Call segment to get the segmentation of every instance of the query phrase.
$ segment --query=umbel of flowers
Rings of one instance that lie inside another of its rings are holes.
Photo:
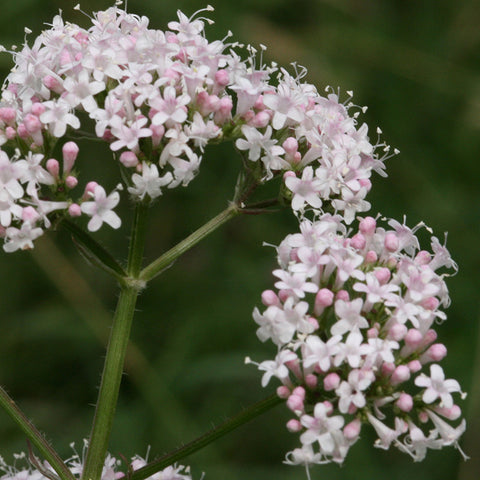
[[[165,31],[149,28],[149,20],[115,6],[92,15],[88,29],[64,21],[60,14],[33,42],[11,50],[15,63],[3,86],[0,102],[0,234],[5,252],[33,248],[33,242],[50,227],[64,221],[99,265],[120,280],[121,291],[109,345],[85,462],[77,455],[63,463],[25,419],[20,421],[13,403],[0,388],[0,401],[52,462],[43,465],[30,455],[31,468],[21,471],[0,464],[5,479],[52,477],[52,467],[62,479],[121,479],[118,462],[106,453],[120,383],[127,340],[139,291],[179,256],[234,214],[249,211],[248,196],[258,185],[277,177],[280,183],[277,202],[288,204],[301,221],[300,232],[286,237],[278,248],[277,289],[263,292],[264,311],[254,310],[258,337],[277,346],[276,358],[259,363],[265,387],[274,376],[282,383],[277,392],[293,413],[287,429],[299,433],[301,446],[286,455],[288,464],[341,463],[366,422],[378,432],[377,447],[385,448],[394,445],[417,460],[423,459],[428,448],[456,447],[466,421],[450,424],[462,416],[452,394],[463,394],[457,381],[447,379],[439,362],[446,356],[446,347],[436,341],[435,324],[444,320],[449,299],[444,280],[445,272],[456,268],[445,247],[433,236],[430,251],[421,250],[414,230],[391,219],[383,228],[371,217],[359,218],[358,232],[346,231],[360,212],[368,212],[372,171],[382,175],[391,150],[379,138],[371,144],[367,126],[357,120],[363,109],[351,104],[351,93],[343,104],[331,88],[323,95],[303,80],[307,70],[294,65],[292,74],[274,64],[266,65],[255,48],[230,41],[230,31],[223,40],[207,41],[203,26],[211,21],[198,13],[213,10],[210,6],[189,18],[180,12]],[[231,141],[244,159],[234,200],[226,210],[142,270],[146,208],[168,189],[188,185],[198,173],[207,144]],[[137,203],[126,270],[72,221],[84,222],[91,233],[106,224],[116,229],[123,223],[115,209],[124,195]],[[119,175],[115,179],[92,178],[76,141],[81,137],[107,142]],[[151,465],[142,473],[143,460],[137,456],[127,468],[133,476],[158,480],[190,480],[190,473],[182,467]],[[314,211],[314,222],[305,218],[307,211]]]
[[[300,224],[300,232],[288,235],[277,248],[279,268],[274,271],[276,291],[266,290],[262,295],[265,310],[254,309],[253,317],[258,326],[257,335],[261,341],[271,340],[279,349],[275,359],[260,362],[257,367],[263,372],[262,385],[266,386],[274,376],[282,383],[277,392],[295,416],[286,424],[290,432],[299,432],[301,447],[287,453],[286,463],[307,465],[332,462],[342,463],[351,445],[358,441],[363,423],[371,424],[379,437],[374,445],[387,450],[392,444],[418,461],[423,459],[428,448],[436,449],[451,445],[459,449],[458,440],[465,429],[465,419],[455,427],[449,423],[460,418],[462,412],[451,394],[463,395],[457,380],[447,379],[439,362],[447,355],[446,346],[436,341],[435,324],[447,318],[441,308],[449,305],[449,298],[443,272],[457,268],[446,249],[434,236],[431,240],[432,253],[421,249],[415,233],[420,225],[413,229],[392,219],[381,227],[372,216],[359,219],[358,231],[348,232],[340,215],[323,214],[313,222],[305,219]]]
[[[16,63],[4,84],[0,104],[0,231],[7,252],[33,247],[33,242],[56,220],[86,216],[92,233],[105,224],[117,229],[122,222],[115,210],[124,189],[135,201],[151,201],[160,196],[164,190],[187,185],[197,175],[206,144],[231,140],[242,154],[249,174],[260,183],[288,170],[282,193],[294,210],[331,204],[351,222],[356,211],[365,211],[370,207],[365,197],[371,186],[369,179],[373,169],[383,175],[383,161],[389,154],[389,147],[379,141],[372,146],[367,135],[367,125],[357,125],[359,109],[340,102],[331,90],[325,98],[311,84],[301,82],[306,70],[302,69],[294,76],[274,65],[264,65],[254,49],[229,42],[230,32],[225,39],[209,42],[204,35],[204,23],[212,21],[196,15],[189,18],[179,11],[178,21],[170,22],[168,31],[150,29],[148,18],[130,14],[116,6],[94,14],[88,29],[64,21],[60,15],[29,45],[10,50]],[[88,163],[80,157],[75,135],[100,139],[108,143],[119,168],[118,187],[108,194],[103,180],[89,177]]]

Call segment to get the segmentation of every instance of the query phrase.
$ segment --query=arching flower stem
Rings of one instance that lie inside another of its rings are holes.
[[[4,389],[0,387],[0,405],[12,419],[20,428],[29,439],[32,444],[36,447],[43,457],[51,466],[62,480],[75,480],[75,478],[59,456],[43,435],[26,416]]]
[[[148,477],[192,454],[253,419],[261,415],[282,402],[282,400],[275,393],[266,398],[253,404],[196,439],[157,459],[130,474],[128,480],[143,480]]]

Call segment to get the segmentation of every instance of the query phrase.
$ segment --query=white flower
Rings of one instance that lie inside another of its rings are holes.
[[[251,161],[256,161],[260,158],[262,150],[267,151],[277,143],[277,140],[271,139],[272,131],[271,126],[268,126],[264,134],[252,126],[244,125],[241,129],[244,136],[245,136],[246,140],[242,138],[237,139],[235,145],[240,150],[248,150],[248,159]]]
[[[147,193],[152,200],[156,198],[162,194],[161,188],[169,184],[173,180],[173,175],[169,172],[168,172],[160,178],[157,166],[153,164],[149,166],[145,161],[142,165],[142,175],[136,174],[132,174],[132,182],[136,186],[128,188],[128,192],[142,201]]]
[[[142,127],[147,123],[148,119],[144,117],[141,117],[132,122],[128,122],[125,124],[121,118],[117,116],[112,118],[112,134],[119,139],[115,141],[110,145],[111,150],[116,151],[124,147],[130,150],[138,150],[138,143],[140,138],[150,137],[152,133],[151,129]]]
[[[348,302],[341,300],[337,300],[335,303],[335,312],[339,320],[332,326],[331,331],[332,335],[343,335],[346,331],[351,331],[356,328],[360,329],[369,327],[368,321],[361,314],[363,303],[362,298],[357,298],[352,301]]]
[[[40,228],[33,225],[29,222],[24,222],[20,229],[13,227],[8,227],[6,230],[4,248],[5,252],[9,253],[18,250],[33,249],[33,241],[43,234],[43,230]]]
[[[97,109],[97,103],[93,96],[106,89],[105,83],[102,81],[91,81],[90,76],[87,70],[84,69],[79,72],[77,80],[71,76],[67,76],[63,85],[67,93],[65,96],[65,100],[69,103],[71,107],[77,107],[80,103],[86,112],[91,112]]]
[[[318,365],[323,372],[328,372],[333,362],[333,358],[340,350],[338,345],[341,340],[341,335],[335,335],[329,338],[327,342],[323,342],[317,335],[309,335],[305,342],[303,351],[304,365],[307,368]]]
[[[285,180],[285,185],[293,194],[291,206],[294,211],[303,210],[306,203],[315,208],[321,208],[323,203],[320,194],[323,182],[314,176],[312,167],[308,166],[303,171],[302,178],[300,179],[295,176],[287,176]]]
[[[324,454],[331,454],[335,448],[335,441],[333,433],[340,430],[344,424],[344,419],[341,415],[333,416],[328,416],[328,410],[324,403],[316,403],[314,410],[314,416],[306,415],[302,415],[300,419],[301,423],[307,430],[301,435],[300,440],[303,444],[310,444],[316,441],[319,443],[321,452]]]
[[[430,367],[430,378],[424,374],[417,376],[415,380],[415,385],[422,387],[427,387],[423,394],[422,399],[427,404],[433,403],[438,398],[440,398],[440,406],[442,407],[449,408],[453,406],[453,400],[450,392],[462,392],[459,383],[453,379],[449,379],[445,380],[445,376],[442,368],[436,364],[432,364]]]
[[[70,104],[62,98],[59,99],[42,103],[47,108],[40,116],[40,120],[49,126],[50,131],[55,137],[59,138],[65,135],[68,124],[69,125],[76,130],[80,127],[80,121],[74,114],[70,113],[72,108]]]
[[[92,217],[87,226],[88,230],[93,232],[98,230],[104,222],[116,229],[120,227],[121,221],[117,214],[112,209],[116,207],[121,197],[117,191],[112,192],[107,198],[104,188],[97,184],[92,195],[93,200],[84,202],[81,205],[82,212]]]
[[[281,350],[277,355],[274,361],[270,360],[265,361],[258,364],[259,370],[265,371],[261,383],[262,387],[265,387],[269,382],[272,376],[279,378],[282,382],[287,380],[289,375],[289,371],[285,363],[296,359],[297,355],[293,352],[289,350]]]

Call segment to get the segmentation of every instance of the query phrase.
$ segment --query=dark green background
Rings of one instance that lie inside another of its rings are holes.
[[[448,246],[461,269],[449,282],[452,301],[447,322],[437,328],[450,353],[443,365],[449,377],[459,379],[469,396],[463,405],[469,416],[469,430],[463,445],[472,460],[464,465],[456,450],[431,451],[426,461],[415,465],[407,455],[372,448],[373,436],[364,428],[361,440],[352,448],[343,467],[334,465],[313,468],[312,479],[370,480],[416,478],[442,480],[479,478],[479,369],[478,344],[480,243],[478,198],[480,130],[480,6],[478,1],[340,0],[245,0],[213,2],[215,25],[207,28],[208,39],[222,38],[230,28],[239,41],[268,45],[267,58],[285,66],[294,61],[309,68],[308,80],[322,90],[326,85],[354,91],[357,104],[370,106],[364,117],[373,133],[379,125],[387,142],[400,149],[402,154],[388,161],[389,178],[373,178],[372,211],[400,219],[405,213],[411,226],[423,219],[441,237],[448,230]],[[130,353],[110,449],[114,455],[144,454],[148,444],[154,456],[189,440],[264,395],[256,368],[242,365],[246,354],[257,360],[274,357],[274,345],[257,342],[251,312],[264,288],[271,288],[274,251],[261,242],[277,243],[296,225],[287,211],[273,215],[235,219],[181,259],[141,296],[132,336],[136,348]],[[41,240],[33,253],[1,254],[0,381],[64,455],[69,455],[69,443],[87,437],[104,353],[104,341],[117,294],[116,285],[105,275],[86,265],[61,231]],[[278,408],[185,461],[192,465],[195,480],[205,471],[207,480],[305,479],[304,469],[282,465],[283,454],[297,445],[297,437],[286,432],[284,424],[290,416],[284,406]],[[229,144],[207,152],[199,177],[186,189],[168,192],[153,209],[147,252],[151,259],[225,207],[232,193],[239,161]],[[87,25],[87,19],[71,9],[77,1],[18,0],[2,2],[0,13],[0,42],[7,46],[22,42],[24,25],[37,34],[61,7],[67,20]],[[179,8],[189,15],[206,4],[201,1],[129,1],[129,11],[151,17],[151,27],[164,29]],[[81,161],[90,178],[113,171],[108,149],[81,144]],[[9,461],[13,452],[25,449],[25,440],[7,416],[0,411],[0,454]],[[119,235],[106,228],[97,236],[120,256],[125,254],[130,208],[125,206],[125,227]],[[110,6],[110,1],[82,1],[81,6],[87,12]],[[11,66],[9,55],[0,56],[3,77]],[[118,179],[112,177],[103,183],[113,188]]]

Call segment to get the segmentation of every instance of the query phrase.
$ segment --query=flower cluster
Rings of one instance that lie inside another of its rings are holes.
[[[48,227],[53,218],[89,216],[88,230],[96,231],[105,223],[116,229],[122,222],[113,210],[120,201],[120,187],[109,194],[96,180],[86,179],[81,194],[74,196],[72,190],[79,184],[78,147],[74,140],[79,128],[83,126],[82,135],[107,141],[121,171],[126,190],[137,201],[149,201],[159,197],[164,189],[188,184],[198,171],[207,143],[234,140],[246,166],[259,183],[285,171],[283,193],[296,212],[310,207],[319,208],[326,202],[351,221],[356,213],[370,208],[365,197],[371,186],[369,178],[373,170],[383,174],[384,161],[389,155],[389,147],[379,141],[374,146],[369,142],[367,125],[357,126],[358,108],[350,116],[351,102],[340,103],[337,95],[331,91],[323,98],[311,84],[301,82],[306,72],[303,68],[295,77],[273,65],[264,65],[254,48],[227,42],[227,38],[211,42],[204,37],[204,24],[212,21],[199,16],[200,12],[213,10],[210,6],[188,18],[178,11],[178,20],[168,23],[169,31],[149,29],[149,19],[130,14],[116,6],[94,14],[88,29],[64,21],[60,14],[54,18],[50,28],[43,31],[30,47],[26,41],[22,49],[12,51],[15,64],[4,85],[0,103],[0,233],[5,239],[5,251],[32,248],[34,240]],[[54,149],[59,142],[62,149],[61,159]]]
[[[277,291],[267,290],[261,295],[266,310],[254,310],[253,317],[258,326],[257,335],[261,341],[271,340],[279,349],[275,359],[261,362],[257,367],[264,372],[261,385],[266,386],[274,376],[282,383],[277,392],[295,416],[286,425],[290,431],[300,433],[301,447],[287,454],[286,464],[343,463],[351,445],[359,438],[362,423],[370,423],[378,434],[377,447],[386,449],[394,445],[417,461],[423,460],[428,448],[437,449],[447,445],[458,447],[458,440],[465,428],[465,419],[455,428],[445,420],[456,420],[462,415],[451,394],[464,396],[456,379],[447,379],[439,363],[446,355],[445,345],[436,342],[435,324],[447,318],[441,308],[449,305],[449,298],[443,272],[457,268],[446,249],[435,236],[431,238],[431,253],[421,249],[416,234],[420,225],[412,229],[392,219],[382,228],[372,216],[359,219],[358,231],[348,233],[340,215],[323,214],[313,222],[305,219],[300,224],[300,233],[288,235],[277,248],[279,269],[273,271]]]
[[[0,480],[47,480],[53,478],[56,474],[52,467],[46,461],[42,462],[32,457],[28,458],[25,453],[14,454],[15,462],[14,466],[8,465],[2,457],[0,457],[0,471],[4,474],[0,476]],[[138,470],[147,464],[146,460],[138,455],[132,458],[130,464],[124,465],[125,461],[121,461],[109,454],[107,454],[101,476],[101,480],[119,480],[125,477],[124,470]],[[192,480],[188,467],[173,465],[147,478],[147,480]],[[83,458],[88,444],[85,440],[82,455],[76,452],[74,442],[70,445],[75,453],[65,463],[75,478],[80,478],[83,471]],[[22,467],[18,467],[18,462],[24,462],[29,459],[29,465]]]

